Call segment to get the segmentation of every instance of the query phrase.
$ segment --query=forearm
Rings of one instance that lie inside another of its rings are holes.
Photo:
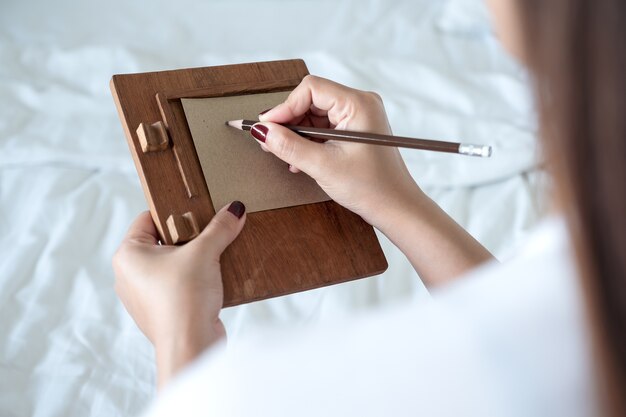
[[[435,286],[452,280],[462,274],[484,262],[493,259],[493,255],[477,241],[448,215],[419,189],[414,193],[385,208],[384,219],[380,220],[376,226],[405,254],[419,275],[427,286]]]

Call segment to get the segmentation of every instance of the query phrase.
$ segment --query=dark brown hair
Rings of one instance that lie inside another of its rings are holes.
[[[608,388],[609,413],[623,413],[626,375],[626,120],[626,0],[519,0],[516,5],[520,12],[525,41],[524,57],[533,73],[541,120],[544,148],[555,177],[559,203],[566,213],[576,252],[579,269],[588,298],[591,322],[594,328],[600,368],[604,388]]]

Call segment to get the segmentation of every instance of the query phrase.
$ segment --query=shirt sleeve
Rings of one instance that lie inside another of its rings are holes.
[[[496,415],[493,402],[488,400],[486,386],[474,383],[480,372],[480,361],[475,361],[475,352],[464,330],[454,327],[433,303],[419,308],[408,307],[335,323],[324,323],[312,329],[271,330],[267,329],[238,342],[237,346],[221,347],[206,354],[175,381],[149,410],[146,416],[155,417],[180,415],[193,416],[340,416],[427,415],[450,416],[468,415],[468,410],[473,410],[477,416]],[[454,401],[450,400],[450,393],[454,393]]]
[[[495,263],[483,267],[420,304],[375,311],[340,321],[322,322],[314,327],[270,329],[261,329],[226,348],[222,346],[207,353],[175,380],[148,410],[146,416],[286,416],[505,416],[534,417],[564,415],[570,417],[599,415],[595,392],[592,356],[581,294],[562,223],[552,222],[536,233],[520,256],[502,265]]]

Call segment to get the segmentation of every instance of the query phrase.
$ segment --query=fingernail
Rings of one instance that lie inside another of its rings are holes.
[[[263,143],[266,141],[266,137],[269,130],[267,126],[260,124],[257,124],[253,125],[250,131],[253,137]]]
[[[244,204],[240,201],[233,201],[230,205],[227,210],[239,219],[242,217],[245,212],[246,209]]]
[[[267,109],[259,113],[259,115],[262,115],[268,112],[274,108],[270,108],[268,109]]]

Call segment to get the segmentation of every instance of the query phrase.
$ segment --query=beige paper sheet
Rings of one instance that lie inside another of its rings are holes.
[[[262,150],[256,140],[247,132],[234,129],[225,125],[226,120],[246,119],[257,120],[259,112],[272,107],[284,100],[290,92],[281,92],[238,96],[181,100],[214,207],[217,210],[234,200],[239,200],[246,204],[247,213],[325,201],[330,199],[310,177],[303,173],[295,174],[289,172],[288,165],[271,154]]]

